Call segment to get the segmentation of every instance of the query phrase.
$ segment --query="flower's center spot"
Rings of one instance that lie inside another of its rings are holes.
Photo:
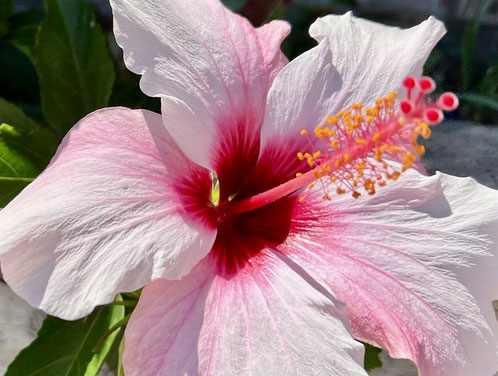
[[[353,104],[351,108],[326,118],[324,123],[315,127],[313,137],[307,129],[301,130],[301,135],[307,138],[313,149],[297,153],[297,157],[306,164],[306,171],[297,174],[295,178],[267,191],[242,200],[229,202],[220,209],[228,215],[249,212],[267,205],[305,188],[311,189],[318,183],[323,187],[323,199],[330,200],[332,194],[344,194],[349,191],[356,200],[364,193],[371,195],[375,194],[377,188],[386,185],[389,180],[397,180],[402,173],[413,166],[418,154],[422,154],[426,151],[423,145],[418,144],[418,137],[429,138],[431,134],[430,126],[438,124],[444,119],[443,111],[453,111],[458,105],[458,98],[452,93],[444,93],[434,102],[429,96],[437,87],[430,77],[423,77],[418,80],[413,77],[408,77],[402,82],[407,95],[396,103],[397,93],[393,92],[376,100],[369,108],[360,103]],[[302,193],[298,200],[304,201],[307,195]],[[394,160],[401,164],[388,163]]]

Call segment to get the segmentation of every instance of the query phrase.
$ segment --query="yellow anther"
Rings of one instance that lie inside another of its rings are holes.
[[[329,195],[330,194],[325,193],[323,197],[323,199],[327,200],[331,200],[331,199]]]
[[[379,111],[377,107],[370,107],[372,108],[368,108],[366,112],[367,116],[376,117],[378,115],[378,111]]]
[[[416,133],[412,133],[411,137],[411,141],[412,145],[416,145],[417,143],[417,139],[418,137]]]
[[[413,163],[416,159],[416,156],[412,153],[414,152],[408,151],[410,152],[406,152],[403,156],[403,171],[412,167]]]
[[[394,174],[386,174],[386,177],[389,179],[394,180],[394,181],[398,179],[400,175],[400,172],[396,171],[394,172],[392,173]]]
[[[345,153],[344,156],[344,161],[345,163],[349,163],[351,160],[351,159],[348,153]]]
[[[414,153],[410,151],[404,154],[404,158],[406,158],[406,160],[416,161],[414,160],[416,160],[416,156],[413,154]]]
[[[335,149],[337,149],[339,146],[338,141],[337,139],[333,139],[331,142],[331,146]]]
[[[423,145],[416,145],[416,152],[420,155],[424,154],[425,152],[425,146]]]
[[[338,179],[338,177],[336,176],[331,176],[330,179],[331,182],[336,182]]]
[[[308,159],[312,157],[310,153],[306,152],[304,155],[304,158]]]
[[[313,167],[315,164],[315,162],[314,162],[312,157],[311,157],[307,159],[307,162],[310,167]]]
[[[310,189],[314,187],[314,183],[310,183],[310,185],[309,183],[307,187]]]
[[[305,157],[302,152],[298,152],[297,155],[298,159],[302,161],[303,159],[304,161]]]
[[[307,130],[306,129],[302,129],[300,132],[301,135],[308,135],[309,134]]]
[[[432,132],[427,123],[416,120],[415,122],[416,126],[414,130],[415,134],[420,134],[422,137],[426,139],[430,137]]]
[[[377,142],[379,141],[381,136],[380,132],[376,132],[372,138],[372,141]]]
[[[324,136],[323,127],[319,125],[320,126],[316,126],[314,132],[316,137],[320,138],[321,140]]]
[[[321,152],[319,151],[317,151],[313,153],[313,158],[315,159],[320,157],[321,156]]]
[[[366,168],[366,162],[364,161],[362,161],[356,165],[355,168],[358,170],[362,170]]]
[[[335,161],[335,166],[337,167],[341,167],[343,164],[342,160],[340,159],[339,159]]]
[[[338,193],[336,194],[343,194],[347,192],[345,190],[341,188],[337,188],[336,192]]]
[[[296,177],[298,177],[302,176],[302,173],[298,172],[297,174],[296,172]]]
[[[322,177],[326,174],[323,168],[321,166],[318,170],[313,173],[313,177],[316,179],[320,179]]]
[[[356,199],[360,197],[361,195],[361,193],[357,191],[353,191],[352,196],[352,197]]]
[[[331,117],[326,118],[326,121],[328,124],[335,125],[338,123],[338,118],[335,116]]]
[[[362,103],[356,103],[352,105],[351,108],[355,110],[358,110],[362,109],[363,105]]]
[[[377,148],[375,148],[374,151],[374,159],[378,161],[379,162],[383,161],[382,160],[382,155],[379,149]]]
[[[301,195],[298,200],[300,201],[298,202],[302,202],[306,199],[306,195]]]
[[[366,140],[361,138],[358,138],[355,140],[357,144],[365,145],[367,142]]]

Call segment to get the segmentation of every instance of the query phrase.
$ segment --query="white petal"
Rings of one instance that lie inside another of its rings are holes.
[[[432,17],[415,27],[404,30],[375,23],[357,18],[348,13],[342,16],[327,16],[319,19],[310,27],[310,34],[321,43],[291,62],[277,75],[269,94],[267,104],[267,111],[262,131],[262,145],[275,144],[276,140],[283,139],[282,144],[295,143],[300,129],[312,130],[316,125],[323,124],[325,117],[335,115],[338,111],[345,110],[352,104],[359,102],[369,105],[376,99],[400,88],[402,80],[409,75],[420,76],[422,67],[432,49],[445,32],[443,24]],[[330,52],[324,50],[328,44]]]
[[[78,123],[66,137],[48,168],[0,213],[0,257],[4,277],[13,290],[33,306],[65,319],[75,319],[90,313],[94,306],[111,302],[117,292],[136,290],[157,277],[179,278],[188,273],[193,266],[209,252],[216,234],[203,213],[196,211],[198,198],[207,200],[211,187],[209,172],[196,166],[182,155],[163,127],[160,115],[147,111],[135,111],[123,108],[112,108],[94,112]]]
[[[325,37],[318,46],[304,53],[288,64],[277,76],[269,92],[266,111],[261,136],[263,150],[268,145],[285,144],[286,150],[293,144],[298,144],[303,138],[298,134],[302,128],[310,130],[320,123],[328,115],[330,110],[334,105],[335,96],[342,86],[342,80],[332,63],[332,57],[328,41]]]
[[[345,109],[354,103],[359,102],[366,104],[372,104],[373,100],[400,88],[402,80],[409,75],[420,76],[425,62],[434,47],[446,32],[443,23],[432,16],[417,26],[407,29],[387,26],[355,17],[349,12],[342,16],[330,15],[318,19],[310,28],[310,35],[319,41],[325,38],[329,41],[332,53],[332,62],[337,69],[344,84],[335,97],[335,105],[331,112],[335,112]]]

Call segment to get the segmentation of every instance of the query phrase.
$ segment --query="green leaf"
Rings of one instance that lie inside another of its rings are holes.
[[[14,13],[13,1],[11,0],[0,0],[0,22],[5,21]]]
[[[0,97],[7,98],[11,101],[19,105],[23,105],[25,109],[35,107],[38,114],[41,115],[40,94],[38,79],[33,62],[33,56],[32,51],[34,47],[39,25],[43,17],[43,12],[39,11],[29,11],[12,15],[9,20],[9,28],[8,32],[1,41],[0,46]]]
[[[46,0],[46,17],[40,28],[37,43],[34,50],[35,64],[40,82],[42,106],[46,120],[63,134],[69,130],[75,123],[85,115],[92,111],[107,106],[115,76],[113,62],[108,49],[104,35],[95,20],[95,16],[91,8],[82,0]]]
[[[482,107],[486,107],[495,111],[498,111],[498,100],[495,99],[487,96],[478,94],[470,93],[461,93],[457,96],[462,100]]]
[[[119,345],[118,352],[118,363],[117,376],[125,376],[124,371],[122,360],[124,351],[124,335]]]
[[[487,68],[485,76],[480,83],[478,89],[478,94],[486,96],[498,100],[498,60],[492,65]]]
[[[0,0],[0,37],[5,34],[8,30],[8,20],[13,13],[14,13],[13,2],[12,0]]]
[[[46,166],[55,152],[59,140],[55,134],[49,130],[41,127],[31,119],[24,114],[22,110],[0,98],[0,207],[3,207],[39,174]]]
[[[365,348],[365,352],[364,365],[365,370],[369,371],[373,369],[378,368],[382,366],[382,363],[379,357],[379,355],[381,351],[382,350],[378,348],[368,344],[364,343]]]
[[[494,0],[483,0],[476,14],[473,19],[467,27],[464,33],[461,52],[462,58],[462,90],[465,91],[469,90],[471,86],[473,75],[473,53],[475,44],[483,17],[485,16],[489,8],[492,4]]]
[[[47,317],[35,340],[29,346],[23,350],[8,368],[5,376],[93,376],[97,374],[101,367],[120,331],[117,330],[110,334],[100,346],[96,347],[105,332],[124,317],[124,306],[107,306],[97,308],[89,317],[76,321],[65,321],[52,317]]]
[[[0,97],[7,98],[13,101],[28,101],[32,103],[39,101],[38,84],[38,80],[34,66],[26,54],[12,43],[0,43]]]
[[[10,28],[8,38],[12,44],[25,53],[29,58],[33,60],[33,52],[39,27],[44,18],[44,12],[39,10],[31,10],[24,12],[18,13],[12,16],[10,20]]]
[[[236,12],[242,8],[242,7],[246,2],[246,0],[222,0],[222,1],[226,7],[227,7],[233,11]]]

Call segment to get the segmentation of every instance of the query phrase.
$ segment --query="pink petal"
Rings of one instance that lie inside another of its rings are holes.
[[[498,251],[497,247],[498,221],[498,192],[480,185],[471,179],[456,178],[442,174],[427,178],[414,171],[408,171],[397,181],[378,191],[376,195],[355,200],[348,196],[334,196],[331,202],[322,201],[320,192],[296,207],[291,231],[293,235],[279,249],[317,278],[321,278],[340,300],[347,304],[355,338],[386,348],[393,357],[408,358],[417,363],[421,376],[446,376],[491,375],[498,370],[498,326],[491,302],[498,297]]]
[[[141,82],[142,90],[148,95],[162,97],[162,110],[166,126],[183,151],[194,161],[217,172],[221,181],[227,180],[225,185],[241,179],[230,170],[234,164],[242,171],[252,166],[257,158],[260,130],[264,113],[267,92],[276,73],[282,68],[286,61],[280,50],[280,43],[290,30],[286,22],[273,22],[256,30],[248,21],[225,8],[218,0],[153,0],[145,2],[138,0],[112,0],[116,39],[124,51],[125,63],[130,70],[143,76]],[[234,192],[229,186],[226,191]]]
[[[179,278],[188,273],[193,266],[208,253],[214,241],[216,233],[204,208],[211,191],[211,180],[207,171],[188,161],[178,149],[163,126],[161,116],[148,111],[135,111],[123,108],[111,108],[94,112],[78,123],[66,137],[48,168],[10,204],[0,212],[0,253],[4,277],[14,291],[34,306],[50,314],[67,319],[76,319],[90,313],[94,306],[111,302],[117,292],[134,290],[157,278]]]
[[[211,257],[200,263],[190,274],[180,281],[159,280],[146,287],[127,327],[125,340],[124,367],[127,376],[188,375],[216,376],[225,375],[305,375],[321,376],[367,375],[361,366],[363,359],[363,350],[361,345],[353,340],[346,328],[345,313],[342,306],[322,287],[307,277],[302,277],[298,269],[287,266],[285,256],[279,256],[264,250],[260,255],[251,259],[249,264],[237,274],[228,278],[215,274],[216,268]]]
[[[267,71],[269,71],[270,84],[276,76],[288,62],[288,60],[282,52],[280,48],[282,42],[290,32],[290,26],[287,22],[275,20],[256,29],[256,32],[261,45],[261,48]]]

